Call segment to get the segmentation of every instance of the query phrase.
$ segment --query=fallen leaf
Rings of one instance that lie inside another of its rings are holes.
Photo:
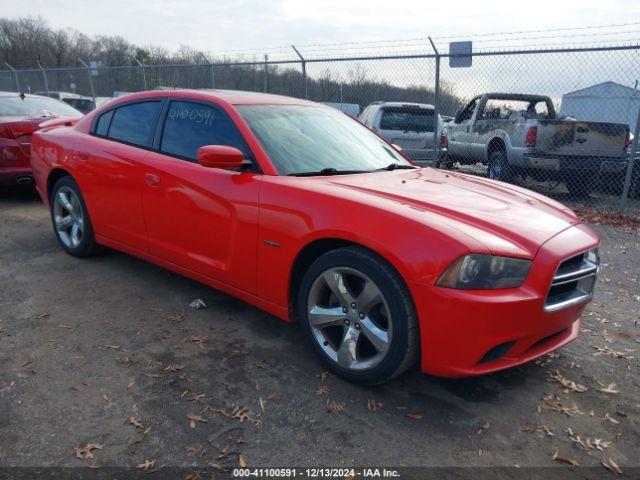
[[[481,448],[479,448],[478,451],[478,457],[482,457],[484,454],[484,450]]]
[[[567,457],[560,455],[558,449],[553,456],[553,460],[570,464],[574,466],[579,466],[579,464],[575,459]]]
[[[481,434],[482,433],[490,428],[491,424],[489,420],[485,420],[482,426],[478,429],[477,434]]]
[[[107,395],[104,392],[102,395],[103,400],[107,401],[109,400]]]
[[[251,420],[251,416],[250,416],[252,412],[246,407],[242,406],[237,406],[235,407],[234,407],[231,413],[232,417],[238,419],[242,423],[246,420]]]
[[[609,413],[607,411],[602,419],[605,420],[607,420],[611,422],[612,423],[617,424],[621,423],[619,421],[611,417]]]
[[[76,447],[75,449],[76,457],[81,459],[94,458],[92,451],[96,449],[101,449],[105,446],[103,444],[89,443],[84,448]]]
[[[573,391],[581,393],[588,391],[588,389],[586,386],[579,384],[564,377],[557,369],[549,373],[549,377],[551,380],[559,383],[566,388]]]
[[[404,416],[413,420],[420,420],[424,418],[424,415],[416,413],[408,413]]]
[[[321,385],[323,386],[319,386],[315,391],[315,395],[319,396],[324,395],[329,393],[329,387],[325,385]]]
[[[376,400],[370,399],[369,399],[367,403],[368,409],[371,411],[375,411],[383,407],[383,403],[375,401]]]
[[[174,365],[170,365],[165,368],[165,371],[176,372],[181,370],[185,368],[185,365],[181,364],[176,364]]]
[[[136,468],[145,470],[146,472],[155,466],[156,459],[153,460],[145,460],[144,463],[140,464],[137,465]]]
[[[605,393],[613,394],[617,394],[621,392],[615,388],[617,387],[616,383],[610,383],[607,387],[603,388],[599,388],[598,391]]]
[[[131,378],[127,386],[127,389],[131,389],[135,384],[136,383],[134,378]]]
[[[612,472],[617,474],[618,475],[622,475],[622,472],[620,468],[614,460],[610,457],[609,457],[607,461],[608,462],[601,462],[604,467]]]
[[[327,400],[327,411],[330,412],[341,412],[345,410],[346,408],[346,404],[342,402],[338,402],[333,400]]]
[[[243,455],[241,453],[238,458],[238,462],[240,467],[242,468],[246,468],[247,467],[247,463]]]
[[[191,428],[195,429],[196,427],[196,422],[201,422],[205,423],[208,421],[202,417],[202,416],[191,413],[187,414],[187,416],[190,421],[190,424]]]
[[[132,425],[137,428],[144,428],[142,424],[140,422],[140,417],[136,416],[131,416],[128,421],[130,425]]]

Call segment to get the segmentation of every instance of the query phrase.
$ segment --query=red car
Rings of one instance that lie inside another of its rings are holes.
[[[31,184],[32,178],[30,164],[30,149],[32,134],[38,129],[40,124],[50,118],[63,116],[70,117],[82,116],[82,113],[65,103],[50,98],[34,95],[21,94],[13,92],[0,92],[0,185]]]
[[[536,193],[508,184],[446,171],[415,167],[391,145],[354,120],[332,108],[293,98],[245,92],[176,90],[132,94],[86,115],[72,127],[48,126],[34,135],[32,164],[38,192],[51,210],[54,231],[64,251],[75,256],[89,256],[104,246],[132,254],[243,299],[283,319],[299,322],[313,349],[332,371],[354,382],[373,384],[387,381],[419,361],[422,372],[446,376],[467,376],[487,373],[527,362],[577,338],[580,316],[591,297],[598,266],[599,237],[579,220],[569,208]]]

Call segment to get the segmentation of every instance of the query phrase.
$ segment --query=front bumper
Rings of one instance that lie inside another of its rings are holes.
[[[525,282],[519,289],[473,291],[457,290],[415,283],[410,285],[416,304],[420,321],[421,345],[421,370],[425,373],[452,377],[480,375],[526,363],[563,345],[576,338],[579,332],[579,319],[588,301],[552,312],[544,311],[544,303],[554,274],[561,261],[597,246],[599,242],[598,237],[586,227],[580,225],[561,232],[541,246]]]

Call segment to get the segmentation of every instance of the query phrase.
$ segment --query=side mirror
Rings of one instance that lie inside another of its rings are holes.
[[[243,153],[236,148],[228,146],[218,145],[208,145],[200,147],[197,151],[197,160],[200,165],[207,168],[232,169],[241,167],[243,164]]]

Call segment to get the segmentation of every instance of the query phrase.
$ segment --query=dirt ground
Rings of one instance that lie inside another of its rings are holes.
[[[456,380],[432,378],[413,371],[388,384],[374,388],[361,388],[324,373],[313,353],[305,346],[300,330],[238,300],[133,257],[112,251],[91,259],[76,259],[63,253],[53,236],[47,209],[33,196],[5,192],[0,195],[0,477],[13,478],[19,471],[7,467],[127,467],[157,479],[177,466],[185,478],[226,478],[236,466],[318,467],[375,466],[412,467],[517,467],[523,472],[544,472],[544,477],[615,478],[618,466],[626,478],[639,478],[640,472],[640,312],[640,231],[596,225],[603,239],[601,272],[595,298],[585,314],[580,338],[559,351],[528,365],[480,378]],[[454,478],[476,477],[480,469],[464,469]],[[193,310],[188,304],[200,297],[208,308]]]

